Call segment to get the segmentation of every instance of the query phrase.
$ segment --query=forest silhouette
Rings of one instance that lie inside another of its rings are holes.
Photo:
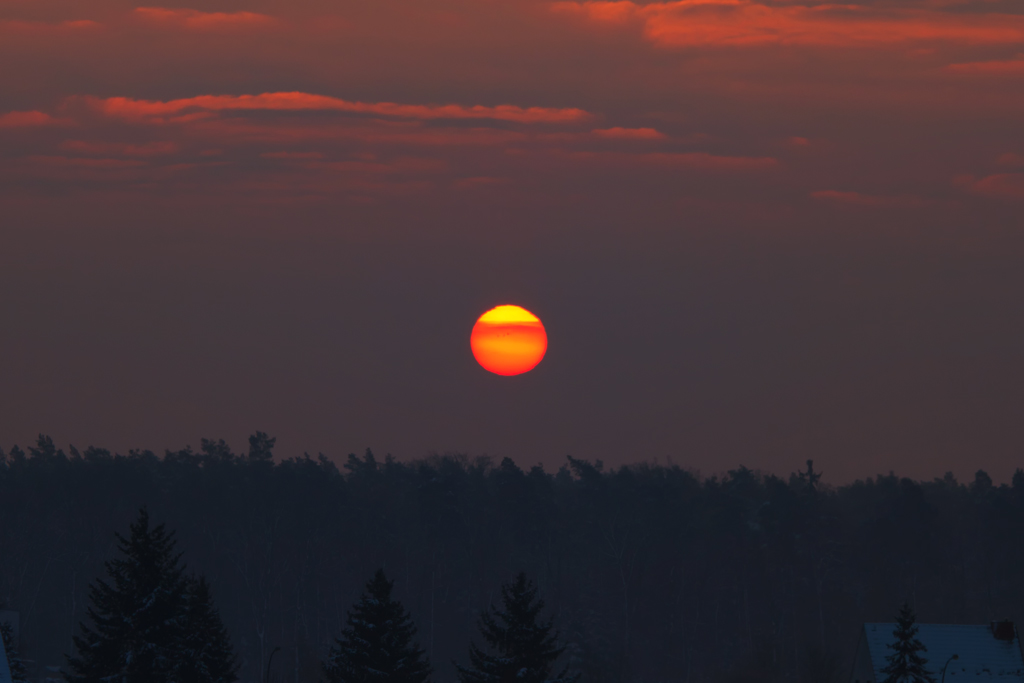
[[[61,450],[43,435],[26,453],[16,446],[0,457],[0,607],[19,611],[21,656],[38,666],[63,665],[87,617],[90,586],[117,555],[118,539],[142,508],[173,532],[187,569],[205,577],[235,651],[240,681],[263,681],[268,657],[279,647],[271,672],[275,681],[318,681],[324,659],[346,626],[346,616],[374,572],[382,566],[413,622],[436,682],[454,681],[483,616],[502,599],[502,587],[523,571],[532,579],[565,649],[558,661],[582,682],[617,683],[648,681],[843,681],[863,621],[889,621],[904,600],[912,604],[921,622],[976,623],[1016,616],[1024,602],[1019,576],[1024,568],[1024,471],[1017,470],[1010,485],[997,485],[981,470],[965,485],[949,474],[926,482],[886,474],[840,486],[824,486],[811,463],[786,478],[742,468],[706,478],[676,465],[644,463],[611,469],[572,457],[555,473],[482,457],[436,455],[409,462],[351,455],[340,469],[325,456],[273,459],[274,439],[257,431],[244,454],[234,454],[224,441],[203,440],[200,450],[113,454],[98,448]]]

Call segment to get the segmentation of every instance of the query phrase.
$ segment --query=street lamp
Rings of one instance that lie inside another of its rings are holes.
[[[953,654],[946,662],[943,667],[942,674],[941,683],[944,683],[945,676],[948,665],[951,661],[959,659],[958,654]]]
[[[266,675],[264,683],[269,683],[271,665],[273,657],[276,652],[281,650],[281,646],[278,646],[273,649],[268,659],[267,667],[266,671]]]

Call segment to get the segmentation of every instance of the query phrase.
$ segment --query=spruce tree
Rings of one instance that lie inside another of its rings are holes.
[[[123,557],[105,563],[109,581],[98,580],[90,586],[90,606],[87,611],[91,625],[81,624],[81,635],[73,638],[78,655],[67,659],[72,672],[63,674],[70,683],[164,683],[171,680],[177,657],[176,649],[181,633],[186,584],[172,533],[167,532],[162,524],[151,529],[147,511],[143,507],[136,522],[131,524],[129,539],[116,534],[119,550]]]
[[[401,603],[391,598],[393,582],[388,581],[383,570],[378,569],[358,601],[348,613],[347,626],[331,648],[323,667],[328,683],[424,683],[431,674],[431,667],[422,650],[412,640],[416,632],[416,628]]]
[[[551,677],[553,664],[565,649],[558,646],[558,633],[552,633],[552,621],[538,623],[538,617],[545,603],[536,597],[538,589],[521,572],[512,583],[502,585],[503,610],[492,607],[481,616],[479,629],[491,652],[486,652],[471,643],[469,651],[470,667],[456,665],[460,683],[573,683],[577,677],[568,675],[565,668],[556,677]]]
[[[227,632],[213,603],[208,583],[203,575],[189,579],[184,604],[181,636],[176,648],[176,666],[174,678],[175,683],[232,683],[238,679],[236,659]]]
[[[918,654],[928,650],[916,637],[918,629],[914,612],[908,603],[904,603],[897,617],[897,626],[893,633],[895,640],[889,647],[895,653],[886,657],[887,665],[881,672],[888,675],[882,683],[936,683],[933,675],[925,667],[927,661]]]
[[[13,633],[11,626],[8,622],[0,622],[0,634],[6,654],[12,682],[15,683],[24,683],[28,680],[27,675],[27,671],[16,643],[14,642]]]

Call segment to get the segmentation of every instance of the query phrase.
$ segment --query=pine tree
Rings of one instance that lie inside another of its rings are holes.
[[[13,683],[24,683],[28,680],[26,668],[22,659],[16,643],[14,642],[13,633],[11,626],[8,622],[0,622],[0,638],[2,638],[4,649],[6,653],[9,669]]]
[[[925,667],[927,660],[920,656],[918,652],[926,652],[927,648],[916,637],[919,628],[914,624],[916,619],[913,609],[905,602],[897,617],[897,626],[893,633],[895,640],[889,647],[895,652],[885,658],[888,664],[881,672],[888,675],[882,683],[936,683],[933,675]]]
[[[543,601],[536,598],[537,588],[521,572],[513,582],[502,586],[503,610],[492,607],[480,617],[480,632],[492,653],[487,653],[471,643],[469,652],[470,668],[456,664],[460,683],[574,683],[577,677],[568,675],[567,668],[551,679],[552,665],[565,649],[557,645],[558,633],[552,633],[552,621],[538,623],[537,619],[544,605]]]
[[[69,683],[159,683],[168,682],[176,665],[176,648],[180,638],[186,586],[179,554],[175,554],[173,533],[168,533],[162,524],[150,529],[148,512],[143,507],[136,522],[130,526],[130,539],[116,534],[120,551],[124,557],[105,563],[110,583],[101,579],[90,586],[90,605],[87,612],[92,625],[81,624],[81,635],[73,638],[78,655],[67,659],[72,672],[63,674]]]
[[[232,683],[238,679],[236,659],[227,632],[213,603],[208,583],[203,575],[189,579],[184,604],[181,637],[176,647],[176,666],[174,678],[175,683]]]
[[[422,650],[412,640],[416,632],[416,628],[401,603],[391,598],[393,582],[388,581],[383,570],[378,569],[358,601],[347,615],[347,627],[331,648],[323,669],[329,683],[424,683],[431,674],[432,669]]]

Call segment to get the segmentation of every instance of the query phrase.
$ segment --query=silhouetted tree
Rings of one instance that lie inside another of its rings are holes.
[[[431,674],[431,667],[422,650],[412,641],[417,630],[401,603],[391,598],[393,583],[387,579],[383,570],[378,568],[359,600],[347,614],[347,627],[331,648],[323,669],[329,683],[424,683]]]
[[[175,683],[232,683],[237,680],[237,664],[228,634],[213,603],[208,583],[203,575],[191,578],[188,582],[182,621],[181,637],[175,648]]]
[[[143,507],[136,522],[131,524],[129,539],[116,534],[119,550],[125,557],[105,563],[110,583],[101,579],[90,586],[90,606],[87,610],[92,626],[81,624],[81,635],[73,638],[78,655],[67,659],[73,673],[65,673],[66,680],[73,683],[159,683],[170,680],[176,665],[176,649],[181,631],[186,585],[172,533],[167,532],[162,524],[151,529],[147,510]]]
[[[897,617],[897,627],[893,633],[895,640],[889,647],[895,653],[886,657],[887,666],[881,670],[887,676],[882,683],[935,683],[934,677],[925,667],[927,660],[921,657],[919,653],[928,650],[916,637],[918,629],[915,623],[916,618],[913,609],[905,602]]]
[[[469,652],[470,666],[464,667],[456,664],[460,683],[572,683],[575,679],[565,668],[555,677],[551,678],[553,664],[565,649],[558,645],[558,633],[552,633],[552,621],[537,622],[544,605],[543,601],[536,598],[537,588],[521,571],[513,581],[502,586],[502,609],[491,608],[481,616],[479,626],[481,634],[489,647],[489,653],[471,643]]]
[[[20,654],[18,646],[14,641],[12,629],[9,623],[5,622],[0,622],[0,634],[7,657],[11,678],[14,683],[23,683],[27,681],[27,673],[26,668]]]
[[[249,450],[248,457],[251,462],[271,462],[273,449],[276,442],[276,438],[269,437],[266,433],[258,431],[255,434],[249,437]]]

